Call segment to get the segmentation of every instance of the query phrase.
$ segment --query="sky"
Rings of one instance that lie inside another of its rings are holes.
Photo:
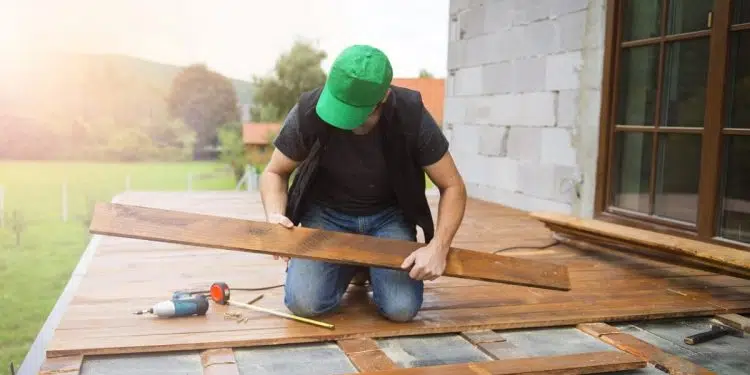
[[[449,0],[131,0],[0,0],[0,65],[25,47],[52,48],[71,51],[101,53],[118,53],[165,63],[181,65],[202,63],[229,77],[249,80],[253,76],[271,73],[276,58],[290,47],[296,39],[312,40],[330,56],[322,65],[327,70],[332,59],[345,47],[352,44],[370,44],[383,50],[390,58],[396,77],[416,76],[423,68],[440,77],[445,77],[449,18]]]

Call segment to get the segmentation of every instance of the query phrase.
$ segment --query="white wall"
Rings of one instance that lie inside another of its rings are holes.
[[[589,217],[593,211],[598,135],[601,80],[602,76],[605,0],[451,0],[450,40],[448,51],[448,69],[453,72],[447,76],[444,127],[451,142],[451,150],[469,189],[470,196],[525,210],[549,210]]]

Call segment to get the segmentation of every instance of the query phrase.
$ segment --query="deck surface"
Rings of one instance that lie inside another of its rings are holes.
[[[189,288],[206,288],[214,281],[224,281],[234,288],[256,288],[284,284],[284,265],[270,256],[102,236],[91,262],[47,349],[47,357],[77,354],[92,355],[196,350],[233,347],[241,358],[243,347],[316,342],[352,337],[382,338],[456,332],[482,328],[504,330],[509,329],[562,326],[591,322],[615,322],[672,317],[706,316],[721,313],[750,311],[750,281],[672,265],[615,252],[585,251],[558,245],[542,250],[511,250],[503,254],[564,264],[569,267],[572,291],[564,292],[444,277],[426,285],[424,307],[415,321],[407,324],[388,323],[377,315],[365,288],[350,287],[340,312],[319,319],[337,325],[333,331],[252,311],[232,309],[250,318],[241,324],[223,317],[228,307],[212,305],[206,317],[164,320],[131,313],[170,297],[172,291]],[[471,199],[467,208],[466,219],[454,242],[456,246],[488,252],[511,246],[541,246],[553,241],[550,232],[523,212]],[[117,200],[122,203],[259,220],[263,217],[259,195],[240,191],[236,193],[126,193]],[[233,300],[248,300],[260,293],[265,295],[256,305],[285,311],[282,287],[258,292],[232,292]],[[388,351],[398,349],[391,341],[381,341]],[[193,357],[184,357],[185,365],[195,362]],[[433,196],[432,203],[436,214],[437,198]],[[181,357],[169,357],[171,361],[182,361]]]

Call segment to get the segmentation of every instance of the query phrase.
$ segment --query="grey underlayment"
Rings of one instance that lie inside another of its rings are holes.
[[[343,351],[335,343],[324,343],[322,344],[311,344],[289,345],[270,347],[263,347],[234,350],[240,373],[244,375],[273,375],[277,374],[300,375],[349,374],[358,372]]]
[[[175,374],[186,375],[201,375],[203,371],[199,354],[195,352],[187,353],[167,353],[122,355],[91,357],[86,358],[83,363],[81,370],[81,375],[169,375]]]
[[[405,368],[431,366],[460,363],[488,361],[492,359],[486,355],[460,336],[454,335],[439,335],[404,337],[397,337],[377,340],[378,344],[382,351],[398,365]]]
[[[617,350],[617,349],[575,328],[551,328],[547,329],[517,330],[499,333],[507,341],[485,344],[484,347],[499,359],[523,358],[531,356],[556,356],[589,352]]]
[[[710,318],[697,318],[674,321],[657,321],[643,322],[635,324],[618,326],[620,330],[652,344],[667,352],[681,357],[714,371],[719,374],[732,374],[743,375],[750,374],[750,335],[745,334],[742,338],[729,335],[696,345],[688,345],[683,342],[685,337],[710,330]]]
[[[451,143],[452,154],[466,182],[471,196],[526,210],[552,210],[587,217],[593,213],[598,135],[606,8],[604,0],[563,0],[541,1],[519,0],[451,0],[446,85],[443,128]]]
[[[484,344],[484,348],[498,359],[509,359],[535,357],[568,355],[591,352],[608,351],[619,351],[616,348],[575,328],[542,328],[540,329],[529,329],[498,332],[507,341]],[[636,370],[619,372],[618,374],[631,374],[636,375],[665,374],[652,366]]]

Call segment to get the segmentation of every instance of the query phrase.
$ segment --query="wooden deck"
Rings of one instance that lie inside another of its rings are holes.
[[[593,322],[613,322],[671,317],[706,316],[729,312],[750,312],[750,281],[638,258],[615,252],[580,250],[558,245],[542,250],[510,250],[503,254],[563,264],[569,267],[572,288],[570,292],[547,290],[444,277],[426,285],[423,309],[413,323],[389,323],[377,315],[365,289],[352,286],[345,299],[342,311],[319,319],[337,325],[333,331],[260,313],[212,304],[207,316],[166,320],[132,314],[169,297],[174,290],[206,288],[214,281],[225,281],[233,288],[260,288],[284,284],[284,264],[269,256],[101,236],[95,254],[47,349],[47,357],[230,348],[322,341],[361,337],[389,337],[472,330],[564,326]],[[553,241],[550,232],[523,212],[471,199],[466,217],[455,241],[456,246],[489,252],[511,246],[543,246]],[[262,220],[262,209],[258,194],[242,193],[126,193],[117,202],[249,219]],[[233,292],[233,300],[248,300],[260,293],[265,295],[256,305],[285,311],[281,287],[257,292]],[[230,309],[251,318],[244,324],[225,319],[224,313]],[[436,196],[431,203],[437,207]]]

